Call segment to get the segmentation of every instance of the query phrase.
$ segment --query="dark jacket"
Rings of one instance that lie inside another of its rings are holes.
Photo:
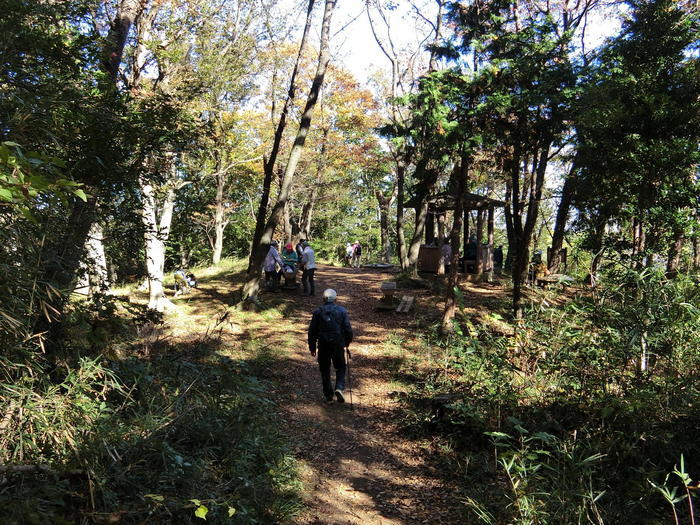
[[[353,334],[347,311],[344,307],[332,303],[328,303],[321,306],[313,311],[312,319],[308,331],[308,343],[310,351],[314,351],[319,340],[323,341],[323,331],[334,328],[329,326],[321,319],[324,313],[328,314],[335,322],[335,324],[340,330],[344,344],[347,347],[353,339]]]

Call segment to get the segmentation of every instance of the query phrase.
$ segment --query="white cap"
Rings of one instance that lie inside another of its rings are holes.
[[[333,302],[337,299],[337,294],[335,290],[331,289],[326,289],[323,293],[322,297],[323,297],[324,302]]]

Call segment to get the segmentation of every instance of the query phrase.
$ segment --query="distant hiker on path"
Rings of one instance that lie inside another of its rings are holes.
[[[347,242],[346,244],[345,251],[345,260],[347,265],[350,266],[352,265],[352,259],[354,248],[354,247],[351,243]]]
[[[353,244],[352,261],[352,267],[359,269],[361,256],[362,254],[362,249],[361,245],[358,240]]]
[[[346,373],[345,351],[353,339],[352,329],[346,309],[335,304],[337,295],[334,289],[326,289],[323,293],[323,305],[314,310],[308,332],[308,340],[309,350],[312,356],[316,356],[318,346],[318,360],[324,396],[327,402],[332,403],[334,394],[338,402],[343,403]],[[331,361],[336,371],[335,389],[332,384],[330,377],[330,369]],[[348,358],[350,353],[348,348]]]
[[[303,294],[313,296],[314,294],[314,276],[316,267],[315,262],[315,253],[307,241],[302,242],[303,249],[301,261],[301,265],[303,266],[302,280],[303,288]]]

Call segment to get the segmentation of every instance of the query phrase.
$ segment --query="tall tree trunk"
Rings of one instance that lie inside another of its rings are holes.
[[[308,201],[303,205],[300,221],[300,236],[305,239],[309,239],[310,235],[313,212],[318,193],[318,186],[314,185],[312,188],[311,194]]]
[[[291,206],[291,202],[289,199],[285,204],[283,211],[283,218],[284,244],[292,241],[292,225],[290,208]]]
[[[522,222],[524,211],[521,206],[520,181],[520,158],[516,150],[515,161],[511,169],[512,201],[515,249],[515,258],[512,270],[513,282],[513,310],[515,319],[521,319],[523,314],[523,293],[522,288],[527,279],[529,260],[529,247],[537,218],[541,201],[545,173],[548,162],[550,139],[543,139],[540,145],[539,155],[533,155],[533,171],[534,177],[528,174],[531,181],[529,185],[529,197],[525,219],[525,223]]]
[[[417,276],[418,271],[417,267],[419,252],[425,230],[428,213],[428,204],[427,200],[423,200],[420,205],[416,210],[415,230],[409,247],[408,256],[408,261],[409,267],[413,276]]]
[[[142,221],[144,225],[144,236],[148,277],[149,297],[148,308],[162,312],[165,307],[173,305],[165,295],[163,285],[166,243],[168,239],[171,227],[177,186],[174,175],[175,167],[173,164],[171,178],[165,190],[165,194],[159,207],[159,200],[156,189],[151,182],[144,178],[140,178],[140,183],[142,195]]]
[[[574,168],[572,167],[563,185],[561,198],[558,209],[552,237],[551,257],[548,263],[548,268],[550,272],[557,273],[561,262],[561,253],[563,246],[564,237],[574,190]]]
[[[262,263],[265,257],[267,245],[271,242],[273,233],[279,222],[288,199],[295,171],[299,161],[311,123],[313,111],[319,99],[321,89],[330,57],[329,47],[330,25],[333,12],[337,0],[326,0],[322,26],[320,47],[317,68],[295,139],[291,149],[281,185],[277,201],[267,222],[259,242],[251,248],[251,262],[242,294],[243,299],[255,298],[259,290],[259,283]]]
[[[506,182],[505,202],[504,213],[508,246],[506,255],[504,261],[504,271],[508,272],[512,271],[513,262],[515,254],[515,234],[511,203],[512,199],[512,186],[510,182]]]
[[[415,228],[414,233],[409,247],[408,258],[409,267],[413,276],[417,276],[417,266],[420,247],[425,231],[428,216],[429,202],[430,196],[438,177],[437,171],[427,168],[428,159],[421,159],[416,168],[417,177],[420,182],[417,189],[417,195],[419,196],[418,205],[416,209]]]
[[[313,184],[309,198],[302,208],[300,220],[300,234],[305,239],[310,239],[310,235],[314,208],[318,195],[319,189],[319,184]],[[317,166],[316,181],[322,181],[326,163],[327,139],[331,127],[324,127],[322,135],[320,153],[320,159]]]
[[[86,243],[91,227],[96,219],[98,202],[96,197],[100,190],[95,186],[86,184],[85,191],[90,196],[86,202],[75,198],[65,230],[60,240],[52,251],[56,256],[44,267],[43,278],[62,294],[52,304],[57,319],[61,317],[85,252]],[[112,89],[116,86],[118,73],[129,32],[134,22],[146,7],[148,0],[121,0],[110,26],[102,51],[101,67],[110,79]],[[52,344],[55,339],[54,333],[59,327],[58,323],[51,322],[46,316],[39,316],[34,328],[37,333],[43,333],[47,345]]]
[[[102,226],[99,221],[95,221],[92,226],[89,233],[86,249],[86,258],[88,262],[88,266],[87,270],[90,295],[103,294],[109,290],[109,276],[107,270],[107,262],[104,247],[104,234]]]
[[[375,196],[378,201],[380,229],[380,235],[382,250],[382,258],[384,263],[390,263],[392,254],[389,227],[389,215],[391,206],[396,195],[396,185],[392,190],[390,194],[384,195],[379,189],[375,190]]]
[[[223,248],[224,233],[229,221],[226,217],[225,195],[224,190],[225,190],[226,174],[224,170],[218,169],[216,176],[216,188],[215,205],[214,228],[215,233],[212,258],[212,264],[217,265],[221,260]]]
[[[120,65],[122,61],[124,48],[131,28],[140,15],[144,12],[149,0],[121,0],[115,16],[111,23],[105,42],[102,65],[104,70],[108,73],[113,84],[116,84]]]
[[[184,269],[189,267],[190,258],[191,254],[190,250],[185,241],[185,237],[183,234],[180,239],[179,245],[180,249],[180,267]]]
[[[258,252],[259,248],[263,243],[261,241],[266,224],[266,219],[272,182],[274,175],[277,160],[286,125],[289,112],[296,95],[296,79],[307,43],[312,20],[312,14],[315,0],[308,0],[306,20],[294,67],[290,79],[289,87],[274,136],[272,149],[269,156],[263,163],[264,177],[261,197],[256,216],[256,225],[252,240],[247,273],[249,275],[258,271],[260,255]]]
[[[459,176],[455,196],[456,207],[454,214],[454,219],[450,236],[450,242],[452,246],[452,250],[446,297],[446,301],[441,323],[441,329],[443,334],[451,334],[454,330],[454,325],[453,321],[456,310],[456,296],[455,289],[458,284],[460,233],[463,227],[462,222],[464,214],[464,195],[467,185],[468,171],[470,159],[467,155],[462,155],[459,170]]]
[[[695,230],[693,238],[693,270],[700,270],[700,210],[695,215],[696,222],[695,226]]]
[[[670,277],[676,277],[680,263],[681,252],[685,238],[683,230],[676,230],[674,233],[674,237],[669,249],[666,271],[666,274]]]
[[[444,262],[442,256],[442,250],[445,243],[445,224],[446,218],[444,213],[442,213],[437,216],[438,222],[438,236],[437,243],[439,258],[437,273],[439,275],[445,275],[445,267]]]
[[[407,270],[409,266],[406,246],[404,226],[404,197],[405,173],[406,167],[404,159],[400,157],[396,164],[397,168],[397,220],[396,224],[398,253],[400,266],[403,271]]]
[[[646,248],[646,237],[642,220],[635,216],[632,223],[632,257],[633,267],[638,270],[642,270],[644,267],[644,256]]]

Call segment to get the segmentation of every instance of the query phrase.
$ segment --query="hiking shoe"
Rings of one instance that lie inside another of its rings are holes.
[[[343,392],[342,390],[336,389],[335,391],[335,395],[338,402],[340,403],[344,403],[345,401],[344,397]]]
[[[332,395],[330,396],[324,396],[325,398],[325,402],[329,404],[332,403],[333,403],[334,400]]]

